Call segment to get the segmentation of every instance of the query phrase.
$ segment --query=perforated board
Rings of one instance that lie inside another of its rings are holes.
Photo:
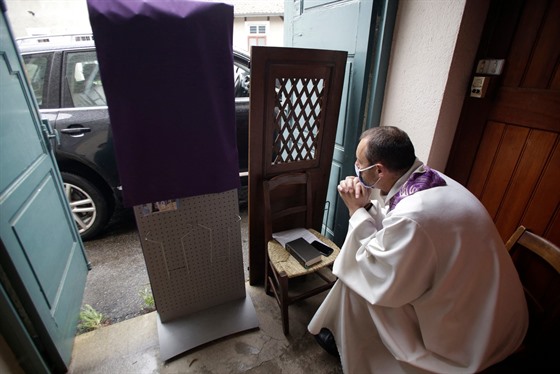
[[[245,297],[245,291],[240,222],[237,193],[236,189],[222,193],[203,195],[175,200],[167,203],[135,206],[134,211],[139,233],[141,244],[158,313],[163,323],[173,319],[233,300]]]

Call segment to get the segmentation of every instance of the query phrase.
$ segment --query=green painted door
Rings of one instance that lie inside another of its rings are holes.
[[[346,75],[329,184],[324,229],[327,235],[340,246],[344,242],[348,224],[348,211],[338,196],[336,187],[341,179],[348,175],[354,175],[355,150],[361,132],[368,128],[379,125],[380,114],[393,27],[397,8],[397,0],[294,0],[285,2],[285,45],[291,47],[343,50],[348,52]]]
[[[56,372],[64,372],[70,360],[79,312],[87,274],[87,263],[84,250],[63,191],[62,181],[52,153],[49,137],[52,133],[40,120],[38,108],[29,86],[3,9],[0,25],[0,236],[0,269],[2,293],[3,314],[7,309],[12,311],[9,316],[2,315],[3,320],[19,321],[20,331],[17,326],[3,326],[2,334],[24,367],[29,367],[25,360],[42,361],[44,365],[30,365],[34,367],[44,367]],[[27,337],[35,346],[34,354],[29,348],[22,348],[21,336]],[[5,333],[5,328],[10,328],[10,336]]]

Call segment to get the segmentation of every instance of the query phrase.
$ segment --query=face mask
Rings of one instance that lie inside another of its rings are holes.
[[[372,165],[368,167],[361,169],[358,168],[356,164],[355,165],[355,171],[358,178],[360,182],[364,187],[369,188],[376,188],[375,186],[379,181],[381,178],[382,177],[378,177],[377,181],[376,181],[371,185],[367,185],[363,179],[362,175],[361,174],[362,172],[370,169],[378,165],[376,164]]]

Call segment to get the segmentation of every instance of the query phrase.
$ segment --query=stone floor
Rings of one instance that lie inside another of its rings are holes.
[[[342,373],[340,362],[321,349],[306,328],[307,324],[326,294],[324,293],[290,306],[290,336],[283,336],[279,308],[274,298],[266,295],[262,286],[251,286],[247,283],[247,293],[253,302],[259,323],[259,328],[229,336],[193,349],[165,362],[159,358],[159,342],[156,311],[80,335],[76,337],[69,373],[109,373],[113,374],[126,373],[142,374],[147,373],[264,373],[268,374],[283,373],[297,374],[324,373]]]

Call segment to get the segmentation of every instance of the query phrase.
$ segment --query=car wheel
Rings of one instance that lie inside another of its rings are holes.
[[[98,235],[105,226],[109,218],[109,213],[108,204],[102,192],[93,184],[84,178],[73,174],[62,172],[61,174],[64,184],[65,194],[69,202],[73,218],[76,224],[82,240],[88,240]]]

